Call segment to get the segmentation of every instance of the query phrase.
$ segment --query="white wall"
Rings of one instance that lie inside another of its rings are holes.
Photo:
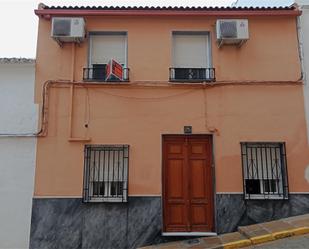
[[[0,249],[9,248],[20,249],[29,247],[30,226],[34,179],[36,141],[36,137],[0,137],[0,212]],[[32,133],[36,131],[38,114],[36,105],[34,103],[34,63],[19,64],[21,63],[6,64],[0,63],[0,135],[6,133]]]
[[[0,63],[0,113],[2,114],[0,117],[0,133],[17,133],[34,132],[36,129],[36,123],[37,117],[36,108],[34,104],[34,63],[18,63],[4,64]]]
[[[250,6],[257,7],[275,7],[284,6],[288,6],[292,5],[294,1],[292,0],[235,0],[232,6],[243,7],[247,6],[250,7]],[[307,0],[302,0],[305,1],[309,1]]]
[[[299,37],[302,56],[304,77],[304,90],[305,104],[305,108],[307,123],[307,127],[308,143],[309,145],[309,27],[309,0],[301,0],[297,3],[300,4],[304,4],[306,5],[301,5],[300,7],[302,11],[302,15],[300,17]]]
[[[309,0],[297,0],[296,2],[297,4],[302,6],[303,5],[309,5]]]

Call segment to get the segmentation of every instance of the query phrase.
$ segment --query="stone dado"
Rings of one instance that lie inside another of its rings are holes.
[[[238,226],[248,225],[263,222],[265,222],[286,217],[304,214],[309,212],[309,194],[290,194],[288,200],[244,200],[242,194],[216,194],[216,214],[217,234],[225,233],[235,231]]]
[[[75,249],[98,248],[133,248],[146,245],[180,239],[176,237],[161,237],[162,218],[161,203],[161,197],[130,197],[128,203],[83,203],[81,199],[76,198],[68,199],[33,199],[32,224],[31,228],[30,249],[57,248]],[[235,231],[239,225],[245,225],[273,220],[290,216],[299,215],[309,212],[309,194],[291,194],[289,200],[274,200],[244,201],[242,194],[216,194],[216,215],[217,233],[222,233]]]
[[[34,249],[53,248],[77,249],[78,248],[135,248],[138,246],[151,243],[154,239],[160,235],[161,221],[161,198],[157,197],[149,197],[142,198],[134,197],[129,199],[129,203],[82,203],[82,199],[33,199],[33,205],[32,222],[31,231],[30,248]]]

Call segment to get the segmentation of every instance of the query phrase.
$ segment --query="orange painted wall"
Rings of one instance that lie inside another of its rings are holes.
[[[161,134],[182,134],[184,125],[193,125],[193,133],[210,133],[209,126],[218,129],[219,133],[214,134],[214,156],[217,192],[242,192],[240,141],[285,141],[287,145],[287,152],[290,192],[309,192],[309,185],[304,176],[305,169],[309,164],[309,149],[307,144],[302,89],[301,84],[264,85],[256,84],[221,86],[204,89],[196,86],[172,86],[168,82],[168,69],[171,65],[171,32],[177,30],[205,30],[211,32],[213,63],[218,81],[243,81],[247,80],[270,81],[296,81],[300,76],[300,66],[298,56],[295,18],[273,17],[265,18],[257,17],[249,19],[250,39],[242,48],[229,47],[217,48],[215,43],[214,32],[215,19],[207,17],[169,17],[110,17],[86,18],[88,31],[128,31],[128,63],[132,85],[123,86],[76,87],[74,96],[73,137],[91,136],[90,144],[130,144],[129,195],[161,195]],[[57,85],[50,89],[48,124],[48,137],[38,138],[35,196],[82,196],[84,142],[69,142],[69,87]],[[41,90],[43,82],[49,79],[71,79],[71,45],[66,43],[62,49],[50,37],[50,21],[41,19],[39,25],[36,77],[36,101],[41,102]],[[88,41],[77,47],[74,72],[75,80],[82,81],[82,68],[87,66],[87,59]],[[152,80],[152,86],[138,86],[133,83],[144,84]],[[89,123],[89,127],[85,128],[85,123]]]
[[[212,17],[150,17],[90,17],[86,19],[87,31],[128,31],[128,65],[130,69],[130,76],[131,82],[142,81],[168,81],[168,68],[172,66],[171,52],[172,38],[172,31],[187,30],[210,31],[212,38],[212,46],[213,64],[216,69],[217,80],[297,80],[300,76],[300,66],[298,56],[296,21],[295,17],[249,17],[249,26],[250,40],[239,49],[228,46],[218,49],[216,44],[214,31],[216,18]],[[50,34],[51,22],[40,18],[37,52],[36,97],[41,96],[41,86],[46,79],[70,79],[71,67],[71,44],[64,44],[63,48],[59,47],[57,43],[51,39]],[[82,67],[87,67],[88,45],[87,40],[76,49],[75,80],[82,80]]]

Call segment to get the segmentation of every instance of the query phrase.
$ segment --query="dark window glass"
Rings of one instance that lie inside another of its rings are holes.
[[[111,182],[111,195],[114,196],[121,196],[123,191],[123,183],[119,181],[115,181],[117,182]]]
[[[261,194],[260,185],[260,180],[248,179],[246,181],[246,193],[251,194]]]
[[[206,71],[205,69],[187,68],[188,69],[182,68],[175,68],[175,79],[182,80],[201,80],[206,79]]]
[[[273,192],[271,193],[276,193],[277,191],[277,185],[276,180],[272,179],[268,180],[264,180],[263,183],[264,181],[264,192],[268,193]]]
[[[106,76],[106,64],[93,64],[93,67],[92,78],[96,80],[105,80]]]
[[[104,182],[100,181],[102,182],[93,182],[93,195],[96,196],[104,195]]]

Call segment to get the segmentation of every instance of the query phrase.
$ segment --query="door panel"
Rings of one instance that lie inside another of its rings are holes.
[[[182,204],[177,204],[169,203],[168,212],[168,217],[169,230],[167,231],[182,231],[186,229],[187,225],[187,221],[186,206]]]
[[[213,198],[212,183],[211,164],[212,160],[211,141],[211,136],[177,135],[163,136],[163,204],[164,232],[205,232],[213,230]]]
[[[183,155],[183,146],[182,144],[174,143],[169,143],[167,149],[168,147],[168,152],[169,156],[174,155],[184,156]]]
[[[196,199],[200,198],[204,199],[207,198],[206,195],[206,189],[200,186],[205,186],[206,182],[205,162],[205,160],[196,159],[194,160],[190,160],[190,172],[191,170],[190,179],[190,187],[191,199]]]
[[[184,169],[183,160],[175,159],[170,159],[168,160],[167,169],[167,175],[169,179],[169,181],[167,181],[167,194],[170,200],[171,199],[183,199],[184,193],[184,184],[183,180],[184,176]]]
[[[195,225],[203,225],[207,224],[207,213],[205,211],[205,207],[204,209],[203,205],[193,205],[195,204],[191,205],[192,215],[191,213],[192,220],[192,224]]]
[[[166,221],[169,225],[167,228],[167,231],[174,232],[186,230],[188,225],[188,215],[187,208],[188,204],[186,200],[187,192],[186,174],[185,159],[186,158],[184,144],[184,139],[175,139],[167,142],[164,146],[165,154],[167,155],[165,159],[165,166],[164,170],[167,181],[165,182],[166,192],[165,190],[166,201],[164,204],[164,206]]]
[[[198,142],[194,141],[190,141],[189,146],[189,151],[191,156],[200,156],[205,157],[206,152],[206,148],[205,144]]]

